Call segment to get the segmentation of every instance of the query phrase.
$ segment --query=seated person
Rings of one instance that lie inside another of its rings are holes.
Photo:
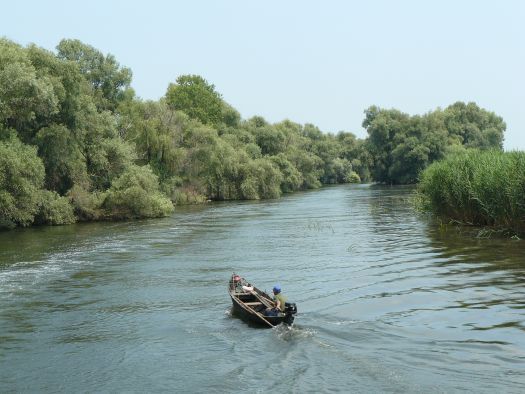
[[[278,316],[280,312],[284,312],[285,308],[285,298],[282,294],[280,285],[276,284],[273,288],[273,290],[275,306],[274,308],[268,308],[264,311],[264,315],[267,316]]]
[[[242,292],[242,284],[241,277],[237,275],[235,275],[234,277],[233,275],[234,288],[236,292]]]
[[[249,293],[253,291],[253,286],[249,286],[249,283],[246,283],[245,280],[238,275],[234,275],[233,277],[234,287],[235,292],[240,293]]]

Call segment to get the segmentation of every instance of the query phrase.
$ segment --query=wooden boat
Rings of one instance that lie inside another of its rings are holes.
[[[239,316],[256,324],[268,327],[273,327],[282,323],[292,326],[297,310],[295,303],[285,303],[285,311],[280,313],[276,316],[265,316],[264,311],[268,308],[275,308],[275,303],[269,295],[253,286],[243,278],[233,273],[229,283],[229,292],[233,305],[233,312]]]

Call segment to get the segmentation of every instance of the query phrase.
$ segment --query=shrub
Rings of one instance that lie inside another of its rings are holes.
[[[76,218],[74,214],[74,209],[67,197],[61,197],[55,192],[46,190],[41,192],[41,199],[38,213],[35,217],[35,224],[44,224],[55,225],[70,224],[76,222]]]
[[[40,200],[39,198],[44,179],[44,167],[42,161],[37,157],[36,148],[24,144],[12,135],[7,141],[0,141],[0,227],[5,228],[10,228],[18,226],[27,226],[33,223],[35,214],[38,212]]]
[[[78,220],[88,221],[89,220],[97,220],[102,217],[103,213],[101,206],[105,198],[105,193],[90,192],[81,186],[79,185],[74,185],[72,189],[68,192],[68,196],[73,207]]]
[[[283,178],[278,168],[269,159],[263,158],[265,159],[258,159],[248,162],[243,168],[241,172],[243,177],[240,187],[243,199],[259,199],[276,198],[280,197],[281,191],[280,186]]]
[[[159,191],[158,177],[153,173],[149,166],[145,166],[141,167],[134,165],[126,170],[121,176],[114,181],[108,192],[103,204],[107,218],[120,219],[158,217],[166,216],[173,212],[173,205],[170,200]]]
[[[345,178],[346,182],[351,183],[360,183],[361,181],[361,179],[357,173],[353,171],[350,172],[350,173],[345,176]]]
[[[200,204],[207,201],[207,197],[200,193],[195,189],[191,187],[184,187],[186,188],[176,189],[172,194],[172,200],[175,205],[185,205]]]

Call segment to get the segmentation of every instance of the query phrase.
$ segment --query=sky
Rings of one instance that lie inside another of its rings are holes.
[[[525,2],[508,0],[370,1],[251,0],[136,1],[104,0],[76,1],[72,0],[16,1],[0,0],[0,35],[25,46],[31,43],[53,51],[62,38],[75,38],[115,56],[118,62],[133,71],[132,86],[140,98],[156,100],[165,94],[168,84],[182,74],[198,74],[214,85],[223,98],[241,113],[244,120],[258,114],[272,123],[287,119],[303,124],[312,123],[325,132],[349,131],[364,139],[366,132],[361,126],[365,109],[374,104],[383,108],[395,108],[412,115],[447,107],[457,101],[476,102],[479,106],[502,116],[507,125],[504,144],[506,150],[525,149]]]

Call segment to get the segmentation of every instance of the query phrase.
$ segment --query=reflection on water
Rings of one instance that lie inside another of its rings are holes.
[[[146,391],[221,392],[304,392],[348,391],[357,392],[521,392],[525,383],[525,251],[523,241],[507,239],[476,239],[467,231],[440,227],[428,217],[414,211],[411,204],[412,188],[351,185],[292,195],[277,201],[225,203],[179,208],[172,218],[123,223],[101,223],[17,230],[0,234],[0,387],[5,391]],[[258,329],[231,315],[226,285],[234,270],[264,290],[280,282],[288,299],[298,304],[299,311],[294,328]]]

